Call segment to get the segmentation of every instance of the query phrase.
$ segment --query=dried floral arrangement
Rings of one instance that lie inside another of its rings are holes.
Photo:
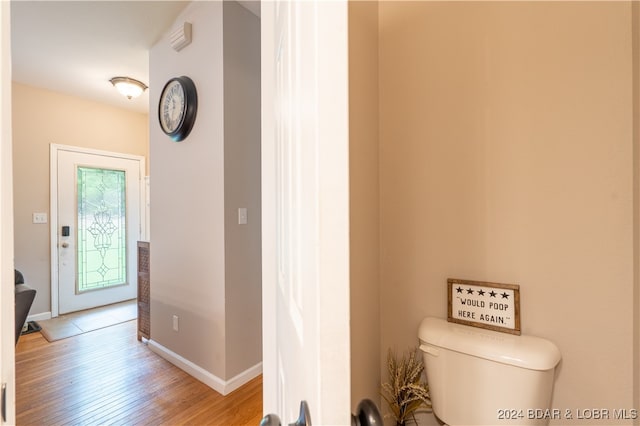
[[[395,354],[389,349],[387,360],[387,367],[390,381],[382,384],[382,396],[386,400],[397,425],[406,425],[407,421],[410,420],[417,424],[415,414],[417,410],[423,408],[427,411],[431,411],[431,403],[428,390],[428,384],[421,379],[424,368],[422,357],[417,352],[415,348],[409,352],[408,356],[403,354],[402,358],[398,359]]]

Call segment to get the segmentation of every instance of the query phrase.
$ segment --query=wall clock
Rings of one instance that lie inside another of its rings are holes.
[[[166,134],[173,140],[177,142],[184,140],[189,134],[195,121],[197,110],[197,93],[195,85],[189,77],[182,76],[170,79],[165,85],[162,90],[158,107],[158,115],[160,126],[165,134]]]

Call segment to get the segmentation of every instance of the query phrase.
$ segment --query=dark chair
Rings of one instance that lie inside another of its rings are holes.
[[[36,294],[36,290],[30,287],[24,283],[24,278],[21,272],[15,269],[15,343],[17,343],[28,315]]]

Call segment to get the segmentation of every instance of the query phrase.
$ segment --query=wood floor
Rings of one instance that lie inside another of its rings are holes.
[[[16,413],[18,425],[248,425],[258,426],[262,415],[262,376],[258,377],[239,389],[224,397],[158,356],[136,339],[136,321],[121,324],[50,343],[37,333],[22,336],[16,349]]]

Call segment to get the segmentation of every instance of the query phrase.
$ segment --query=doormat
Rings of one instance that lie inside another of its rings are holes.
[[[29,321],[23,328],[21,334],[22,335],[30,334],[36,332],[41,331],[41,327],[40,326],[37,322],[33,321]]]
[[[50,342],[63,339],[135,319],[137,318],[137,303],[134,298],[133,300],[128,301],[93,309],[61,315],[52,319],[40,321],[41,330],[43,337]]]

